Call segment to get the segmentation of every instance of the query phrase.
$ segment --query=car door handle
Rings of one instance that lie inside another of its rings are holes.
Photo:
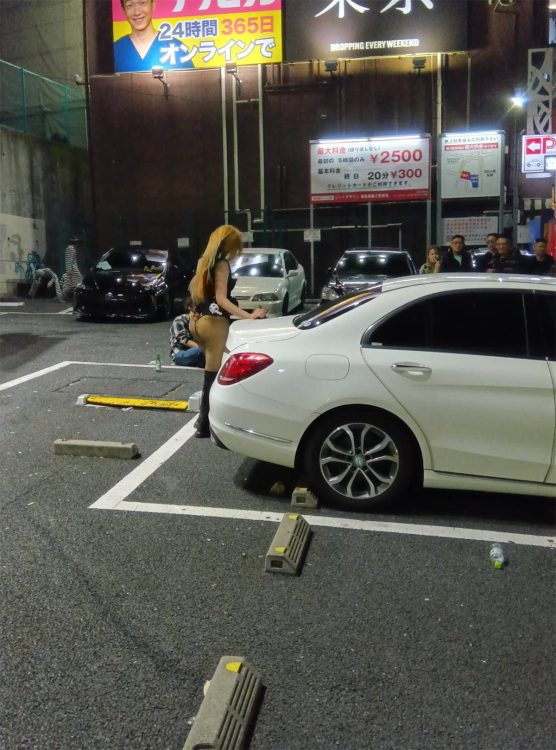
[[[397,363],[393,363],[390,368],[395,372],[404,373],[411,372],[415,372],[419,373],[428,374],[432,372],[431,368],[417,363],[405,362],[401,362]]]

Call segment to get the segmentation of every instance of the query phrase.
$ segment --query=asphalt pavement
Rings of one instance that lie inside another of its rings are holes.
[[[0,498],[0,748],[180,749],[203,700],[203,686],[224,654],[242,655],[262,673],[265,692],[250,743],[252,750],[308,750],[337,747],[346,750],[466,750],[470,748],[546,750],[556,745],[554,502],[545,498],[430,491],[406,499],[395,513],[355,515],[323,506],[306,514],[314,519],[313,536],[299,577],[264,573],[264,558],[297,479],[294,472],[217,449],[210,441],[191,439],[194,414],[75,405],[81,393],[185,400],[202,386],[202,371],[170,365],[167,323],[79,323],[60,302],[38,299],[16,307],[0,306],[0,436],[2,451]],[[135,461],[53,455],[53,443],[57,438],[136,442],[142,455]],[[501,535],[515,541],[502,543],[509,563],[502,572],[489,564],[490,543]],[[160,352],[163,370],[155,373],[153,359]]]

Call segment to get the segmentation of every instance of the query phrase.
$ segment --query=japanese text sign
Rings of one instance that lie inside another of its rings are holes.
[[[282,58],[282,0],[112,0],[114,55],[115,72],[150,71],[157,66],[166,70],[223,67],[228,64],[243,65],[280,62]]]
[[[473,132],[441,135],[439,143],[439,152],[441,192],[441,199],[498,197],[501,191],[502,169],[502,161],[504,149],[503,134],[497,131],[491,132]]]
[[[430,136],[310,141],[311,191],[311,203],[358,202],[424,200],[430,199]]]
[[[522,172],[526,173],[545,172],[547,168],[545,161],[545,157],[556,156],[556,134],[537,134],[535,135],[524,135],[522,141]]]
[[[286,60],[290,62],[317,59],[355,58],[364,57],[467,50],[467,0],[288,0],[285,16],[285,32]]]

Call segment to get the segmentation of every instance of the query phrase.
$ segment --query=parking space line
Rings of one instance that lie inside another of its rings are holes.
[[[176,505],[126,501],[127,497],[183,446],[194,434],[193,420],[191,420],[150,456],[89,507],[95,509],[197,516],[238,520],[263,521],[279,523],[284,513],[211,507]],[[322,516],[303,515],[307,521],[314,526],[373,532],[392,533],[483,541],[495,541],[556,549],[556,537],[453,527],[382,522],[357,519]],[[72,365],[142,368],[152,369],[152,365],[121,363],[78,361],[63,361],[0,385],[0,392]],[[174,369],[173,364],[166,369]]]
[[[68,360],[70,361],[64,361],[38,371],[33,372],[19,378],[0,384],[0,391],[13,387],[71,365],[85,365],[90,366],[113,367],[142,368],[152,369],[154,365],[150,364],[116,363],[106,362],[76,361]],[[178,370],[194,370],[201,372],[198,367],[180,366]],[[176,370],[177,366],[173,364],[171,365],[163,365],[161,369]]]
[[[93,509],[180,515],[250,521],[261,521],[278,523],[282,520],[284,513],[205,506],[161,504],[129,501],[125,499],[184,445],[195,433],[192,419],[149,457],[89,507]],[[539,535],[453,527],[373,521],[358,519],[310,515],[302,514],[308,523],[313,526],[383,533],[391,533],[444,538],[452,538],[476,541],[495,541],[556,549],[556,539]]]
[[[165,443],[139,465],[93,504],[89,508],[114,509],[162,465],[170,458],[191,438],[195,431],[192,419]]]
[[[71,365],[72,361],[63,361],[54,365],[28,374],[19,378],[0,384],[0,391],[8,389],[50,373]]]
[[[312,526],[381,533],[389,533],[441,538],[512,543],[518,545],[556,549],[556,539],[545,536],[477,529],[374,521],[302,514],[304,519]],[[279,523],[283,519],[284,513],[224,508],[220,507],[177,505],[138,502],[119,500],[108,503],[105,495],[89,507],[93,509],[105,509],[123,511],[178,515],[248,521],[255,521]]]

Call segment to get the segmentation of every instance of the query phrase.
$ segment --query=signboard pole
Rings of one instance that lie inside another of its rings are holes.
[[[367,214],[368,236],[368,247],[372,247],[372,206],[371,202],[367,202]]]
[[[500,168],[499,205],[498,232],[499,234],[503,234],[504,224],[504,169]],[[501,153],[504,154],[505,152],[505,133],[501,131]]]
[[[439,133],[437,140],[437,177],[436,208],[436,243],[440,249],[443,243],[442,228],[442,200],[441,193],[442,171],[442,162],[441,153],[442,135]]]
[[[311,293],[314,298],[315,292],[315,286],[314,263],[314,241],[313,237],[314,221],[314,208],[312,203],[310,206],[310,227],[311,231],[310,252],[310,271]]]
[[[426,247],[427,252],[432,243],[431,236],[432,226],[432,201],[429,199],[426,203]]]

